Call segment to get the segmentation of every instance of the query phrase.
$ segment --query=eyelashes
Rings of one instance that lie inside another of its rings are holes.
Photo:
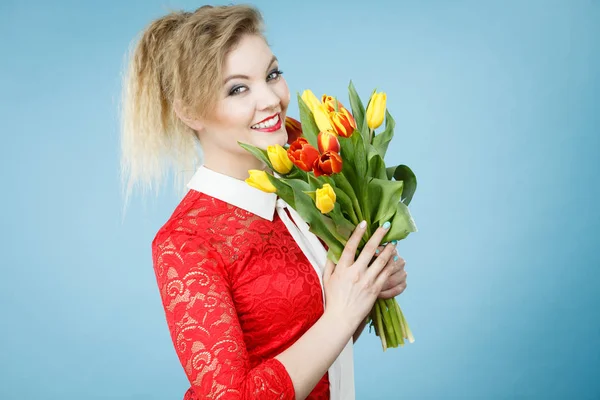
[[[248,88],[246,85],[236,85],[231,88],[229,92],[229,96],[233,96],[238,95],[245,92]],[[271,82],[271,81],[279,79],[283,74],[283,71],[279,69],[273,69],[267,76],[267,82]]]

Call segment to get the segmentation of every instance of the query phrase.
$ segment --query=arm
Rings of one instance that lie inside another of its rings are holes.
[[[181,244],[169,237],[154,247],[153,256],[156,274],[169,328],[178,357],[195,392],[202,398],[255,399],[304,399],[314,388],[340,353],[352,335],[352,331],[342,332],[336,318],[326,313],[293,345],[274,358],[267,360],[254,368],[249,368],[249,360],[241,328],[229,289],[229,283],[218,253],[207,244],[196,238],[180,240]]]
[[[153,244],[153,255],[154,267],[167,322],[176,353],[194,391],[201,398],[254,399],[294,399],[293,385],[284,367],[278,360],[270,359],[251,369],[243,335],[229,288],[229,282],[219,255],[212,247],[198,238],[182,237],[171,231],[171,235]]]
[[[365,319],[358,327],[354,333],[353,336],[353,343],[357,343],[356,342],[360,336],[367,324],[367,319]]]

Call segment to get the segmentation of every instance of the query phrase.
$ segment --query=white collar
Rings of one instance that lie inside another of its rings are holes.
[[[247,184],[246,182],[212,170],[204,166],[200,166],[186,187],[201,192],[261,217],[270,221],[273,220],[277,197],[276,193],[266,193]]]

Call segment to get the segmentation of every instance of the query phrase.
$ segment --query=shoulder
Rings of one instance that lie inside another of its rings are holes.
[[[175,241],[181,244],[194,238],[200,240],[204,239],[209,241],[212,231],[211,226],[214,226],[214,220],[228,211],[227,204],[220,201],[206,194],[192,190],[189,190],[168,219],[160,228],[157,232],[152,243],[152,249],[158,249],[166,243]]]
[[[177,276],[181,277],[189,273],[197,267],[209,271],[223,273],[223,261],[214,245],[212,224],[214,224],[214,217],[223,212],[224,205],[207,195],[196,191],[190,190],[181,201],[165,224],[157,232],[152,242],[152,259],[157,278],[169,280]]]

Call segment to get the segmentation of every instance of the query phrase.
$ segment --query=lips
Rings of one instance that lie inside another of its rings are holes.
[[[272,132],[276,131],[280,129],[282,125],[282,121],[279,113],[276,114],[256,124],[251,126],[251,129],[263,132]]]
[[[275,114],[274,114],[255,124],[256,125],[260,124],[261,123],[265,122],[277,116],[278,114],[279,113]]]

